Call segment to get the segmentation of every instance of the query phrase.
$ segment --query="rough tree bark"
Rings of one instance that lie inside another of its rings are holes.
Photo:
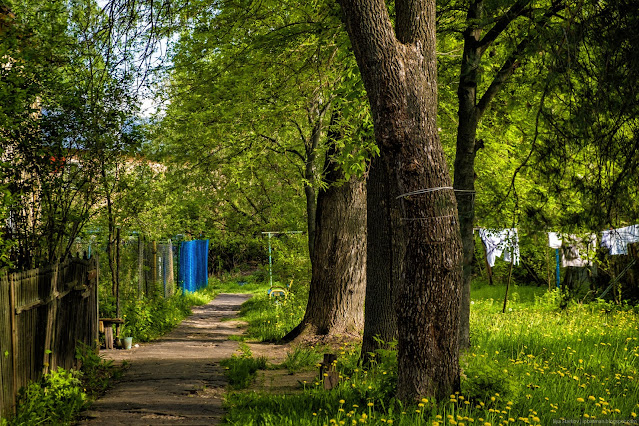
[[[390,223],[387,219],[391,213],[386,200],[388,196],[387,186],[388,182],[384,166],[381,162],[379,156],[372,159],[366,184],[367,204],[367,258],[374,260],[366,263],[366,287],[364,321],[364,329],[361,352],[361,360],[364,364],[369,361],[369,354],[381,347],[376,338],[384,342],[390,342],[397,339],[397,323],[394,308],[394,299],[395,289],[393,283],[397,282],[401,276],[394,259],[391,247],[391,234]]]
[[[353,175],[349,181],[335,184],[345,179],[340,167],[333,159],[335,145],[331,145],[327,153],[325,167],[325,180],[328,186],[318,192],[314,247],[312,253],[312,274],[307,307],[302,322],[285,337],[285,341],[322,337],[326,339],[338,338],[342,336],[360,336],[364,321],[363,310],[365,289],[366,251],[366,193],[364,181]]]
[[[458,336],[462,255],[455,197],[436,126],[437,92],[435,44],[435,0],[396,0],[396,31],[392,26],[385,2],[381,0],[340,0],[347,28],[367,92],[374,121],[376,139],[388,180],[387,204],[401,212],[401,220],[393,219],[391,223],[393,252],[398,254],[398,247],[405,247],[405,255],[397,259],[403,278],[397,285],[396,308],[398,327],[398,397],[405,401],[413,401],[429,394],[442,399],[459,388]]]

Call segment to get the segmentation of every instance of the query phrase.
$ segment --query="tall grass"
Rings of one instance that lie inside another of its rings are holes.
[[[357,365],[359,352],[356,346],[341,347],[337,364],[341,377],[340,386],[330,391],[324,391],[320,378],[306,385],[301,393],[293,395],[270,395],[262,393],[231,393],[228,398],[228,423],[239,425],[258,424],[262,425],[387,424],[411,425],[530,424],[544,425],[565,421],[584,422],[599,421],[610,423],[639,422],[639,321],[638,309],[599,302],[586,305],[564,302],[559,292],[531,287],[512,287],[510,293],[507,313],[502,313],[504,286],[485,286],[473,291],[471,310],[471,350],[462,355],[462,391],[440,402],[427,397],[407,407],[394,399],[396,364],[394,351],[379,351],[372,367],[365,371]],[[245,305],[245,314],[258,319],[263,315],[249,311],[264,308],[263,301]],[[300,311],[290,310],[289,315],[299,317]]]

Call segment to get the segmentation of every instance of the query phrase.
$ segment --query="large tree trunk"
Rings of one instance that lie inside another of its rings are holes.
[[[335,183],[344,179],[339,165],[332,160],[333,150],[328,151],[325,169],[327,173],[325,177],[328,187],[318,192],[315,243],[312,253],[312,276],[307,307],[303,321],[283,339],[285,340],[302,339],[320,336],[329,340],[335,337],[343,336],[360,337],[364,321],[363,311],[365,288],[366,253],[366,192],[363,180],[355,176],[345,183]]]
[[[374,260],[366,263],[366,284],[364,332],[362,341],[361,358],[364,363],[368,362],[370,353],[381,347],[382,342],[386,343],[397,340],[397,325],[394,300],[395,288],[394,283],[398,282],[400,275],[397,267],[393,276],[393,267],[397,265],[397,256],[393,256],[391,245],[392,235],[388,219],[390,212],[387,202],[388,194],[388,179],[385,173],[385,166],[381,163],[380,157],[372,158],[367,181],[367,258]]]
[[[388,178],[389,192],[387,202],[391,209],[397,208],[403,217],[391,221],[393,253],[406,253],[398,261],[403,277],[397,285],[396,309],[398,325],[398,397],[405,401],[413,401],[429,394],[442,399],[459,389],[458,337],[462,254],[455,197],[436,126],[437,92],[435,44],[435,0],[396,1],[396,36],[384,0],[340,0],[349,34],[370,102],[377,141]]]

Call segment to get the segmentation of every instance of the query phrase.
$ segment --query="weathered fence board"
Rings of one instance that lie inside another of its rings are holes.
[[[77,341],[92,346],[96,344],[98,337],[98,302],[97,298],[98,268],[96,259],[73,258],[59,264],[27,271],[11,273],[0,272],[0,415],[5,416],[13,411],[18,390],[32,381],[36,381],[45,373],[58,367],[69,369],[76,366],[75,354]]]

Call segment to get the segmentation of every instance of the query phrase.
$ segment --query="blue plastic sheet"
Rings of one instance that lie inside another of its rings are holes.
[[[209,240],[195,240],[182,242],[180,246],[179,273],[179,279],[181,287],[184,291],[193,292],[207,286],[208,276],[207,270],[208,256]]]

